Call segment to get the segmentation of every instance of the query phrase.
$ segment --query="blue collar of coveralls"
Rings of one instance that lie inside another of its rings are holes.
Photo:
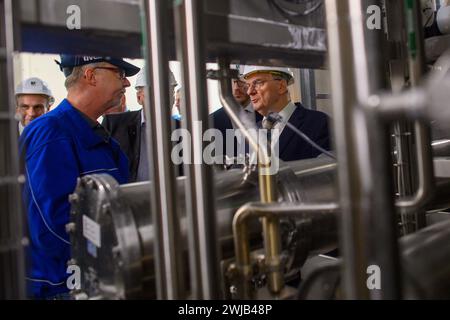
[[[88,122],[84,119],[70,102],[66,99],[64,99],[57,108],[61,108],[60,111],[66,113],[68,117],[72,120],[72,124],[75,126],[76,134],[78,138],[87,148],[91,148],[105,142],[105,140],[95,133]]]

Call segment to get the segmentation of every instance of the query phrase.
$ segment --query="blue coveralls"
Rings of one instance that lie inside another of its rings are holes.
[[[65,99],[52,111],[32,121],[25,129],[20,139],[20,151],[25,163],[26,182],[23,190],[24,200],[28,215],[28,228],[30,240],[29,252],[31,260],[31,266],[27,276],[29,292],[34,298],[45,298],[69,291],[66,286],[67,272],[67,262],[70,258],[70,245],[69,238],[65,230],[65,226],[69,221],[69,214],[70,206],[67,197],[75,190],[77,178],[87,174],[100,173],[107,173],[111,175],[120,183],[126,183],[128,179],[128,160],[115,140],[101,137],[96,134],[85,118]]]

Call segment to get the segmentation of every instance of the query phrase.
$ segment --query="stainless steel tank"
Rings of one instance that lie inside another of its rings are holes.
[[[72,248],[72,260],[68,263],[78,265],[82,270],[81,297],[105,299],[155,298],[154,280],[153,249],[154,228],[151,221],[150,206],[150,192],[151,182],[120,185],[109,175],[90,175],[79,179],[75,192],[70,196],[71,208],[71,218],[66,230],[70,233]],[[310,203],[328,203],[336,199],[334,183],[335,165],[331,160],[325,159],[304,160],[281,165],[278,177],[279,201]],[[257,185],[257,172],[249,170],[232,169],[227,171],[217,171],[215,175],[215,185],[217,197],[217,216],[219,240],[223,260],[232,258],[234,254],[232,226],[233,215],[239,207],[246,203],[259,201],[259,191]],[[283,220],[281,224],[283,249],[283,253],[286,257],[286,269],[300,268],[309,254],[316,252],[325,252],[333,249],[337,241],[335,216],[331,214],[306,221]],[[262,248],[261,227],[259,221],[255,218],[249,226],[252,249]],[[184,209],[185,196],[184,191],[185,178],[180,176],[177,180],[180,205]],[[186,243],[186,219],[183,212],[180,222],[184,243]],[[187,258],[187,247],[181,249]]]

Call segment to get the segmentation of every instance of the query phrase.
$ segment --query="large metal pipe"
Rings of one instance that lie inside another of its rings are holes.
[[[342,1],[326,0],[326,8],[328,35],[328,44],[332,85],[334,129],[338,168],[341,215],[341,246],[344,262],[343,274],[345,297],[353,299],[379,298],[368,292],[366,284],[368,266],[374,264],[379,266],[383,272],[381,298],[388,299],[400,298],[400,278],[396,237],[396,228],[393,199],[392,182],[388,173],[390,167],[387,149],[389,139],[386,128],[381,125],[377,115],[358,106],[363,105],[371,95],[383,88],[383,66],[380,54],[382,30],[368,30],[366,23],[366,10],[370,4],[381,8],[381,1]]]
[[[241,131],[249,142],[257,152],[258,156],[258,177],[261,202],[266,203],[276,202],[277,198],[276,183],[276,171],[272,168],[277,164],[272,160],[276,158],[272,156],[269,158],[268,154],[271,147],[269,140],[266,146],[258,144],[255,138],[248,129],[256,126],[253,124],[247,127],[238,116],[240,107],[232,95],[231,83],[232,79],[230,71],[228,58],[219,58],[220,99],[228,115]],[[271,216],[267,216],[262,219],[264,238],[265,260],[269,270],[268,277],[268,286],[271,293],[276,294],[280,293],[284,285],[282,277],[281,263],[280,258],[281,247],[279,231],[279,222],[277,217]]]
[[[402,253],[403,277],[405,285],[405,299],[450,299],[450,269],[447,267],[450,260],[450,221],[447,220],[430,226],[400,239],[400,246]]]
[[[176,22],[178,33],[178,57],[182,63],[183,91],[182,108],[184,120],[182,126],[190,132],[191,136],[190,144],[192,152],[190,156],[190,164],[185,164],[184,171],[188,181],[186,187],[189,241],[191,258],[190,263],[191,271],[192,299],[217,299],[221,297],[218,239],[216,227],[215,205],[214,204],[215,194],[213,189],[212,168],[203,162],[202,157],[205,144],[203,140],[203,133],[209,128],[206,77],[205,29],[203,24],[204,4],[202,0],[187,0],[177,6],[177,16],[181,21]]]
[[[434,224],[409,235],[402,237],[399,241],[402,263],[402,279],[405,299],[418,300],[428,299],[433,300],[450,298],[450,269],[447,264],[450,260],[450,220],[447,220]],[[321,269],[322,276],[315,274],[305,279],[309,286],[302,289],[313,289],[320,285],[324,287],[325,285],[321,279],[335,279],[336,275],[333,275],[335,268]],[[329,298],[338,296],[341,290],[339,278],[337,276],[335,291],[327,295]],[[304,292],[306,297],[318,297],[310,294],[312,294],[313,290]],[[335,263],[341,263],[337,260]]]
[[[438,157],[450,157],[450,139],[439,139],[441,140],[436,140],[432,142],[431,146],[433,151],[433,156]]]
[[[147,212],[151,206],[147,194],[152,182],[123,185],[119,185],[109,175],[93,175],[84,177],[78,183],[72,203],[71,223],[75,226],[71,230],[72,255],[82,270],[82,288],[89,297],[100,296],[106,299],[121,299],[154,296],[154,272],[153,268],[155,228]],[[215,173],[215,187],[217,191],[217,205],[216,218],[222,255],[225,260],[234,256],[232,222],[235,211],[249,201],[255,202],[259,200],[259,193],[256,185],[257,177],[237,169]],[[279,187],[279,200],[287,202],[307,202],[329,203],[336,199],[333,186],[334,169],[326,170],[327,161],[316,159],[317,161],[307,160],[291,163],[280,170]],[[299,268],[308,255],[318,249],[322,253],[332,250],[335,246],[337,237],[335,216],[320,221],[318,216],[311,220],[296,221],[295,233],[288,235],[285,231],[283,239],[291,243],[301,245],[291,253],[298,258],[290,259],[285,268]],[[83,222],[88,219],[92,220],[90,225],[98,224],[98,229],[101,233],[102,245],[96,249],[90,246],[83,232]],[[250,241],[253,249],[255,244],[261,249],[261,226],[258,220],[253,219],[245,224],[250,231]],[[179,205],[183,208],[187,199],[185,192],[186,177],[178,177],[177,182],[177,193],[179,197]],[[183,239],[187,238],[189,224],[182,210],[181,231]],[[186,241],[183,241],[179,251],[185,252],[184,259],[190,254],[186,247]],[[189,278],[185,271],[183,279]]]
[[[151,193],[153,207],[151,212],[156,226],[156,241],[154,242],[156,255],[157,289],[159,299],[177,299],[186,298],[183,279],[181,278],[183,266],[181,259],[181,254],[177,249],[179,245],[179,224],[177,210],[177,192],[175,182],[174,167],[170,157],[171,153],[171,122],[169,103],[169,93],[168,34],[168,2],[163,0],[148,1],[144,0],[143,4],[145,15],[144,49],[148,62],[146,72],[147,79],[152,79],[146,89],[146,102],[144,108],[146,116],[151,124],[150,128],[146,127],[147,153],[151,163],[150,168],[154,183]],[[153,137],[154,144],[150,146]]]
[[[367,103],[367,107],[374,109],[378,109],[378,113],[387,119],[400,118],[404,118],[412,120],[431,121],[438,120],[441,122],[450,119],[448,104],[450,97],[450,51],[443,54],[436,64],[440,66],[429,73],[421,83],[421,86],[408,90],[398,94],[375,94],[368,99]]]

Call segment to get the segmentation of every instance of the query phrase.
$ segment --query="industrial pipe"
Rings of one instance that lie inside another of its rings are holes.
[[[171,150],[171,127],[169,107],[169,89],[168,32],[168,2],[164,0],[147,1],[143,0],[145,16],[144,48],[150,62],[146,66],[146,77],[151,80],[146,90],[144,110],[152,127],[146,128],[147,154],[151,160],[150,171],[154,182],[150,197],[154,199],[152,208],[153,220],[156,226],[156,241],[154,242],[156,259],[157,289],[159,299],[177,299],[186,298],[184,284],[181,278],[183,266],[181,259],[181,253],[177,250],[180,241],[179,220],[177,210],[177,196],[173,163],[170,158]],[[155,144],[151,145],[152,137],[154,137]]]
[[[247,223],[251,218],[262,217],[273,219],[278,219],[282,217],[294,217],[297,219],[314,219],[321,215],[332,215],[332,218],[335,219],[335,215],[339,209],[337,204],[332,203],[328,204],[302,204],[290,203],[285,205],[279,204],[248,203],[240,208],[236,213],[233,219],[233,232],[236,261],[236,266],[239,274],[241,286],[237,296],[243,299],[253,299],[253,291],[251,287],[250,281],[252,277],[252,266],[251,262]],[[273,266],[269,265],[269,268]]]
[[[205,63],[206,63],[204,16],[204,0],[186,0],[174,3],[177,47],[177,56],[182,65],[181,74],[183,83],[181,105],[183,117],[181,124],[183,129],[187,129],[191,135],[191,139],[182,143],[189,143],[192,151],[189,157],[190,163],[184,163],[184,171],[187,181],[185,187],[186,195],[186,205],[188,226],[189,262],[190,267],[192,299],[217,299],[221,298],[220,273],[220,256],[216,226],[215,203],[216,196],[214,192],[212,167],[204,163],[202,159],[204,147],[206,143],[203,139],[204,132],[208,130],[209,124]],[[200,130],[196,125],[200,123]]]
[[[220,57],[218,61],[219,65],[220,99],[228,115],[241,131],[257,153],[259,186],[261,201],[263,203],[271,203],[277,201],[276,194],[276,176],[273,172],[270,167],[275,164],[272,160],[272,152],[270,152],[271,157],[268,156],[270,147],[270,142],[265,146],[258,144],[255,137],[251,135],[250,131],[248,130],[249,126],[244,125],[238,115],[240,107],[232,95],[231,80],[232,80],[230,72],[228,59]],[[269,216],[262,219],[264,239],[264,245],[266,257],[266,263],[269,267],[268,278],[268,282],[269,290],[276,295],[282,291],[284,284],[282,277],[281,263],[280,258],[281,246],[279,230],[279,220],[275,217]]]
[[[385,87],[384,78],[384,66],[381,54],[383,30],[368,30],[366,23],[366,10],[371,4],[381,8],[381,1],[349,0],[341,1],[325,0],[326,9],[328,37],[328,49],[330,64],[333,103],[334,109],[333,114],[336,151],[338,163],[338,175],[341,211],[341,252],[344,260],[343,275],[345,297],[352,299],[366,299],[371,298],[396,299],[401,296],[401,289],[399,285],[400,273],[396,236],[396,228],[392,184],[390,170],[388,147],[389,138],[387,128],[383,126],[377,114],[362,106],[373,95]],[[377,264],[383,271],[381,296],[369,291],[366,284],[368,265]]]

